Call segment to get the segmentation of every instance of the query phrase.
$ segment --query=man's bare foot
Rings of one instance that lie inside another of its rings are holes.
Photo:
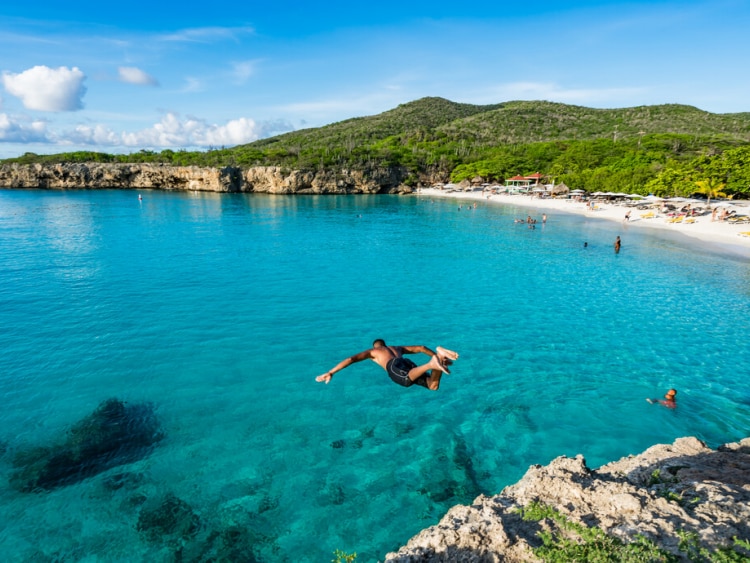
[[[455,352],[439,346],[436,349],[437,355],[441,357],[441,359],[448,358],[446,359],[455,360],[459,358],[459,354]]]
[[[443,364],[440,357],[436,353],[432,358],[429,363],[430,367],[434,369],[435,368],[441,371],[446,374],[450,374],[450,370]]]

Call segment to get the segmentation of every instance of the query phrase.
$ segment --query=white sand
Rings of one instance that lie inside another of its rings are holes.
[[[669,217],[659,213],[653,218],[643,218],[642,215],[649,212],[632,207],[610,203],[597,202],[595,211],[589,211],[586,203],[567,199],[539,198],[525,195],[494,194],[489,196],[479,191],[469,192],[451,192],[435,188],[424,188],[419,190],[419,195],[423,197],[444,197],[508,205],[528,208],[523,213],[519,213],[519,219],[530,213],[540,225],[542,219],[541,215],[545,212],[549,220],[557,212],[585,215],[592,218],[614,221],[621,223],[625,229],[638,229],[642,228],[667,231],[683,234],[717,246],[717,250],[724,250],[750,259],[750,236],[744,236],[739,233],[750,233],[750,223],[734,224],[727,222],[711,221],[711,215],[697,216],[694,223],[668,223]],[[739,204],[732,207],[737,210],[737,215],[750,215],[750,207]],[[630,220],[625,223],[624,216],[631,209]]]

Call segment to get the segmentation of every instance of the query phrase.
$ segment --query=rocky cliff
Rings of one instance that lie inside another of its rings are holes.
[[[403,184],[406,172],[398,168],[378,168],[370,170],[351,170],[287,171],[277,167],[255,167],[244,169],[236,167],[206,168],[192,166],[182,167],[156,164],[68,163],[64,164],[34,164],[30,165],[10,164],[0,165],[0,187],[16,188],[67,189],[151,189],[226,192],[250,192],[284,194],[410,193],[413,189]]]
[[[685,549],[679,550],[680,534],[692,533],[696,546],[712,551],[733,545],[733,538],[750,541],[750,438],[712,450],[696,438],[680,438],[671,445],[657,445],[636,456],[631,456],[593,470],[588,468],[583,457],[554,459],[548,466],[532,466],[520,481],[492,497],[480,496],[469,506],[454,506],[437,525],[422,531],[396,553],[387,554],[388,563],[537,561],[532,549],[541,545],[540,530],[555,531],[556,521],[549,518],[533,521],[523,520],[518,510],[533,503],[542,503],[553,508],[568,521],[599,528],[608,535],[630,544],[640,534],[678,560],[689,560]],[[740,549],[741,555],[732,561],[750,560],[748,551]]]

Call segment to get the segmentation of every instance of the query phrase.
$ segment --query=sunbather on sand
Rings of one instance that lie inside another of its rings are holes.
[[[338,372],[354,363],[370,359],[383,368],[394,382],[405,387],[409,387],[415,384],[422,386],[430,390],[438,390],[441,378],[444,373],[450,373],[448,366],[459,357],[457,353],[438,346],[435,352],[424,346],[387,346],[384,340],[378,339],[373,342],[373,347],[343,360],[328,372],[316,377],[316,381],[328,384],[331,380],[334,373]],[[427,363],[420,366],[402,355],[422,353],[432,357]]]

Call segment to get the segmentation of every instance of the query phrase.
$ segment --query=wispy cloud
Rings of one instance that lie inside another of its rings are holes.
[[[256,33],[253,27],[216,27],[194,28],[186,29],[167,34],[163,34],[156,37],[156,40],[180,42],[186,42],[207,43],[219,39],[228,39],[235,40],[240,36]]]
[[[257,65],[259,61],[255,60],[250,60],[246,61],[236,62],[232,64],[232,73],[235,83],[242,84],[255,74]]]
[[[83,82],[87,76],[77,67],[70,68],[62,67],[55,69],[45,66],[36,66],[23,72],[16,74],[7,72],[3,73],[2,80],[4,86],[8,93],[20,99],[26,109],[54,112],[75,111],[83,108],[82,99],[86,91]]]
[[[585,104],[604,103],[624,99],[630,99],[646,93],[648,89],[638,87],[616,88],[566,88],[554,83],[520,82],[514,82],[495,86],[471,96],[475,103],[495,103],[508,100],[546,100],[564,103]]]
[[[193,77],[185,77],[185,85],[179,91],[185,93],[199,92],[203,91],[204,87],[203,83],[200,79]]]
[[[333,119],[340,119],[371,114],[386,110],[402,102],[398,90],[388,88],[386,92],[370,94],[345,98],[340,97],[306,102],[299,102],[286,104],[277,108],[281,113],[294,114],[304,116],[306,120],[317,121],[316,116],[334,116]]]
[[[159,84],[156,79],[142,70],[136,67],[119,67],[118,72],[119,80],[126,83],[139,85],[158,86]]]

